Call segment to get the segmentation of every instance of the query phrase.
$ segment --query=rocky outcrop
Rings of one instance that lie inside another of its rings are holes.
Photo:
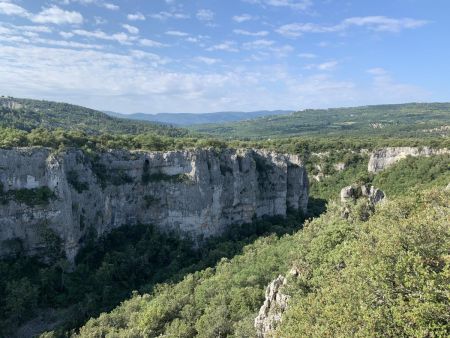
[[[428,156],[437,155],[450,154],[450,150],[446,149],[434,149],[427,147],[388,147],[376,151],[371,154],[369,161],[368,167],[368,171],[372,173],[377,173],[389,167],[399,161],[409,156]]]
[[[371,204],[375,205],[381,202],[385,198],[385,194],[382,190],[378,189],[373,186],[369,185],[362,185],[360,186],[348,186],[343,188],[340,193],[341,202],[346,203],[351,201],[355,201],[361,197],[366,197]]]
[[[19,109],[23,107],[20,103],[16,102],[13,98],[7,97],[2,97],[4,96],[0,97],[0,107],[2,107],[8,109]]]
[[[267,286],[264,302],[255,320],[254,325],[259,338],[273,337],[273,334],[277,326],[282,320],[282,315],[287,308],[289,299],[290,297],[282,293],[282,288],[286,283],[286,278],[280,275]]]
[[[159,152],[141,152],[111,151],[88,156],[80,150],[72,150],[56,153],[44,148],[26,148],[22,149],[0,150],[0,257],[21,249],[28,254],[38,254],[46,248],[48,239],[60,240],[68,259],[73,260],[87,235],[93,233],[100,235],[123,225],[152,224],[163,230],[173,230],[196,238],[217,235],[224,231],[230,224],[251,222],[253,217],[285,215],[288,208],[306,211],[308,196],[308,182],[305,169],[297,156],[283,155],[265,151],[241,150],[202,150]]]

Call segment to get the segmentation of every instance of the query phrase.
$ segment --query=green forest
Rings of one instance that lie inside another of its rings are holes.
[[[389,137],[430,137],[444,135],[448,136],[449,130],[441,127],[450,125],[450,103],[412,103],[409,104],[366,106],[350,108],[340,108],[316,110],[309,109],[286,115],[271,116],[250,120],[230,123],[198,125],[189,128],[194,131],[222,138],[236,138],[261,139],[312,135],[325,136],[333,136],[345,134],[347,136],[368,136],[381,135]]]
[[[377,174],[367,173],[370,152],[379,148],[400,146],[450,148],[450,138],[441,127],[450,124],[450,104],[413,104],[303,111],[284,116],[268,117],[233,124],[200,126],[187,130],[159,124],[116,119],[94,110],[62,103],[1,97],[0,102],[0,149],[19,147],[48,147],[56,151],[77,148],[92,156],[108,149],[160,151],[200,148],[255,148],[300,155],[310,178],[308,214],[290,212],[287,217],[263,218],[249,224],[233,225],[221,236],[200,241],[161,231],[151,224],[120,227],[99,238],[93,230],[88,237],[73,266],[65,259],[60,239],[50,230],[42,228],[47,260],[27,256],[18,249],[16,255],[0,261],[0,337],[13,337],[19,328],[40,314],[52,310],[55,326],[40,337],[255,337],[254,320],[264,300],[267,285],[279,275],[287,276],[287,283],[282,290],[289,298],[289,305],[273,337],[448,337],[450,333],[450,189],[450,154],[425,157],[407,157]],[[344,205],[339,201],[340,190],[347,185],[374,185],[385,192],[387,199],[375,207],[362,197]],[[45,204],[54,197],[51,191],[43,189],[7,191],[0,184],[0,208],[13,198],[27,205]],[[68,178],[77,189],[84,190],[74,175]],[[298,272],[295,276],[287,273],[293,268]],[[142,179],[163,179],[151,175]],[[3,103],[15,101],[14,108]]]

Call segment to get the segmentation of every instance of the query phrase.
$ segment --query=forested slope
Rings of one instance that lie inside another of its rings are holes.
[[[153,132],[158,134],[176,136],[185,134],[187,132],[168,126],[149,122],[128,120],[111,117],[102,112],[87,108],[70,104],[57,102],[36,100],[5,97],[0,97],[0,127],[14,128],[20,130],[29,131],[38,128],[43,128],[47,130],[63,129],[66,131],[75,130],[93,134],[106,133],[133,134],[149,132]]]
[[[111,312],[91,320],[75,335],[81,337],[127,336],[155,337],[162,335],[173,337],[252,337],[256,334],[252,323],[263,301],[265,289],[268,283],[280,274],[286,275],[292,267],[299,271],[298,277],[290,276],[283,292],[291,297],[290,305],[276,334],[281,337],[415,336],[424,337],[444,337],[449,334],[448,297],[450,277],[448,256],[450,241],[450,193],[443,185],[450,179],[447,157],[409,158],[386,170],[380,178],[372,178],[390,192],[393,196],[373,210],[361,199],[350,205],[350,216],[346,219],[342,217],[342,205],[331,200],[325,214],[304,224],[303,229],[292,235],[262,237],[243,249],[242,253],[231,259],[223,259],[215,267],[189,274],[179,283],[163,283],[148,294],[137,294]],[[408,184],[402,182],[392,185],[404,167],[410,168]],[[432,172],[418,183],[414,177],[426,169]]]
[[[348,108],[318,109],[309,109],[286,115],[270,116],[251,120],[222,124],[214,124],[193,126],[189,128],[197,132],[223,138],[234,138],[241,139],[245,138],[260,139],[312,135],[323,136],[343,135],[348,136],[365,136],[416,137],[427,137],[443,135],[448,135],[450,131],[450,103],[412,103],[410,104],[383,105]]]
[[[272,236],[257,241],[231,260],[223,260],[214,268],[187,275],[182,282],[175,284],[163,284],[150,295],[136,295],[113,311],[90,321],[79,331],[78,337],[129,336],[156,337],[162,335],[173,337],[255,337],[253,321],[263,301],[266,285],[279,274],[285,274],[294,265],[300,272],[299,277],[290,279],[284,292],[292,297],[288,310],[276,336],[285,337],[413,336],[426,337],[444,337],[449,333],[448,300],[449,271],[448,252],[450,248],[449,217],[449,192],[437,189],[421,193],[413,197],[404,197],[385,203],[367,222],[361,221],[361,209],[356,205],[349,220],[341,219],[339,206],[332,206],[325,215],[306,224],[301,232],[279,238]]]

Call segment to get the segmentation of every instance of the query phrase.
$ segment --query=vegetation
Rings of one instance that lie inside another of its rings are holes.
[[[450,239],[448,222],[449,206],[447,193],[436,190],[413,196],[386,203],[365,223],[357,217],[345,220],[340,217],[340,208],[333,205],[325,215],[306,224],[303,231],[281,237],[271,236],[260,239],[244,248],[243,252],[232,259],[222,259],[215,268],[188,274],[181,282],[161,284],[149,294],[137,294],[112,311],[88,322],[79,332],[79,337],[129,336],[218,337],[254,337],[253,321],[262,302],[267,284],[279,274],[285,274],[293,265],[301,272],[298,278],[290,277],[286,291],[293,298],[277,335],[287,337],[412,336],[444,337],[449,333],[448,300],[446,294],[449,285],[448,254]]]
[[[440,186],[444,187],[450,183],[450,155],[439,155],[441,156],[421,157],[417,158],[409,157],[397,163],[391,167],[376,175],[373,179],[373,184],[386,192],[390,196],[397,196],[429,188],[431,186]]]
[[[282,337],[445,337],[450,334],[449,299],[450,274],[448,253],[450,249],[449,192],[443,189],[450,181],[450,155],[405,159],[376,175],[367,173],[368,151],[385,146],[429,146],[435,148],[450,148],[450,138],[442,126],[450,124],[450,104],[414,104],[304,111],[284,116],[269,117],[219,126],[200,126],[190,130],[213,135],[217,139],[175,128],[142,122],[114,119],[94,110],[60,103],[6,98],[0,99],[0,148],[40,146],[60,151],[71,147],[81,149],[87,154],[93,169],[103,186],[131,183],[131,178],[121,171],[109,171],[96,157],[97,152],[112,149],[164,151],[191,148],[261,148],[300,155],[311,177],[309,217],[317,217],[304,223],[303,215],[292,214],[286,219],[266,219],[240,226],[232,226],[223,236],[213,239],[181,239],[177,234],[160,232],[150,225],[122,227],[97,240],[92,228],[84,239],[84,246],[73,267],[65,260],[60,238],[44,224],[40,225],[39,232],[47,258],[45,262],[24,255],[23,243],[15,239],[3,244],[9,247],[10,257],[0,262],[0,336],[12,336],[15,328],[47,308],[56,309],[62,323],[58,329],[42,336],[119,337],[255,337],[253,321],[263,301],[267,284],[280,274],[285,275],[293,266],[299,273],[297,277],[290,276],[283,292],[290,295],[290,304],[275,335]],[[368,210],[366,202],[361,200],[348,206],[349,217],[342,219],[342,207],[335,202],[341,188],[356,183],[370,183],[386,192],[388,201]],[[0,182],[0,203],[7,204],[12,200],[32,206],[48,204],[55,196],[49,188],[5,190]],[[169,175],[151,170],[149,164],[144,164],[142,182],[168,181],[189,182],[187,175]],[[68,182],[80,193],[90,188],[75,171],[68,171]],[[268,167],[256,156],[256,166],[263,184]],[[158,200],[149,193],[144,198],[148,209]],[[225,177],[231,169],[223,165],[220,169]]]
[[[89,186],[87,182],[84,182],[80,181],[78,173],[75,171],[72,170],[67,173],[67,180],[70,185],[79,193],[81,193],[84,191],[89,190]]]
[[[29,206],[38,206],[47,205],[50,201],[56,197],[53,191],[47,187],[43,187],[30,189],[23,189],[9,190],[5,192],[2,185],[0,183],[0,204],[6,204],[10,201],[14,201],[18,203],[23,203]]]
[[[330,136],[335,135],[360,136],[379,135],[393,137],[423,137],[448,135],[448,130],[441,127],[450,125],[450,103],[412,103],[410,104],[384,105],[314,110],[309,109],[286,115],[268,116],[256,119],[229,123],[199,125],[190,127],[190,130],[201,133],[222,138],[235,138],[239,139],[246,138],[253,139],[282,138],[305,135]]]
[[[87,108],[69,104],[47,101],[2,97],[0,97],[0,127],[14,128],[19,130],[28,131],[39,128],[43,128],[49,130],[63,129],[67,131],[73,130],[82,131],[89,134],[97,134],[106,132],[124,134],[135,134],[152,132],[156,134],[171,136],[181,136],[187,133],[185,131],[165,125],[141,121],[135,121],[111,117],[102,112]]]
[[[45,263],[34,258],[22,255],[21,250],[15,250],[17,256],[0,262],[0,313],[4,313],[0,320],[0,336],[7,336],[13,328],[35,315],[37,311],[50,307],[69,310],[62,311],[64,318],[60,334],[66,330],[78,327],[91,317],[112,309],[122,301],[130,296],[132,289],[150,293],[156,283],[180,280],[187,273],[214,266],[221,258],[233,256],[240,252],[243,246],[253,241],[258,237],[272,233],[278,235],[295,232],[302,223],[298,215],[293,214],[287,219],[277,218],[257,221],[251,224],[232,226],[222,237],[205,240],[202,244],[202,250],[196,250],[193,242],[188,239],[183,239],[172,233],[161,233],[151,226],[140,225],[122,227],[97,240],[92,232],[86,239],[86,245],[77,257],[74,271],[64,259],[59,237],[43,225],[41,233],[42,240],[45,244],[47,261]]]

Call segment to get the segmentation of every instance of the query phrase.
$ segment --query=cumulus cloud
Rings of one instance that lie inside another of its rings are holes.
[[[280,26],[276,31],[280,34],[287,37],[297,37],[307,33],[328,33],[341,32],[349,29],[352,27],[362,27],[373,31],[382,32],[399,32],[405,29],[412,29],[421,27],[427,24],[428,22],[424,20],[419,20],[408,18],[404,18],[398,19],[381,16],[369,16],[365,17],[355,17],[347,18],[337,25],[329,26],[311,23],[293,23]]]
[[[181,37],[185,37],[189,36],[189,34],[185,32],[173,30],[171,30],[164,33],[167,35]]]
[[[146,18],[142,13],[138,12],[134,13],[131,13],[127,15],[127,19],[131,21],[142,21],[146,20]]]
[[[268,35],[270,33],[267,31],[262,31],[252,32],[245,30],[240,29],[237,29],[233,30],[234,33],[240,35],[250,36],[257,37],[263,37]]]
[[[201,9],[197,11],[196,16],[198,20],[203,21],[209,22],[214,20],[215,13],[212,11],[208,9]]]
[[[127,30],[130,34],[137,34],[139,33],[139,29],[137,27],[127,24],[123,24],[122,27]]]
[[[119,6],[111,3],[104,3],[103,6],[107,9],[115,11],[119,10],[120,8]]]
[[[28,17],[32,16],[31,15],[28,11],[21,7],[15,4],[8,2],[0,2],[0,13],[2,14],[14,16]]]
[[[50,23],[59,25],[66,24],[81,24],[83,21],[83,16],[79,12],[73,11],[67,11],[62,9],[57,6],[53,5],[47,8],[42,9],[41,11],[35,14],[28,11],[22,7],[12,3],[3,1],[0,4],[0,13],[11,16],[17,16],[29,19],[31,21],[37,23]]]
[[[179,12],[172,12],[162,11],[160,12],[149,15],[149,17],[160,20],[175,19],[187,19],[191,17],[187,14]]]
[[[204,63],[208,65],[213,65],[221,61],[220,60],[220,59],[213,58],[201,56],[197,57],[194,59],[199,62]]]
[[[146,47],[155,47],[160,48],[158,47],[163,47],[167,46],[167,45],[157,41],[149,39],[143,38],[141,39],[139,39],[139,44]]]
[[[108,34],[100,30],[92,31],[85,30],[81,29],[77,29],[70,32],[76,35],[88,38],[92,38],[96,39],[113,41],[117,42],[121,44],[129,44],[136,39],[135,37],[131,37],[123,32],[111,34]]]
[[[310,69],[321,71],[330,71],[335,69],[339,63],[339,62],[335,60],[330,60],[332,61],[329,61],[317,64],[312,64],[305,66],[305,69]]]
[[[313,59],[317,57],[317,55],[312,53],[302,53],[298,54],[299,57],[307,59]]]
[[[299,10],[305,10],[311,7],[313,3],[312,4],[312,0],[245,0],[243,1],[249,3],[254,4],[258,4],[264,6],[285,7],[292,9]]]
[[[233,41],[226,41],[212,46],[206,49],[208,51],[222,51],[233,52],[237,52],[239,51],[237,47],[236,48],[236,43]]]
[[[232,20],[236,22],[240,23],[248,21],[255,19],[255,17],[249,14],[244,14],[240,15],[236,15],[232,17]]]

